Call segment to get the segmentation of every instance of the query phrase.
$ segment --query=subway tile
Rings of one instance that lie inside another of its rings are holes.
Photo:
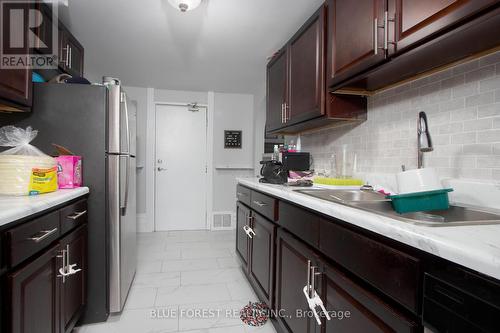
[[[492,175],[493,179],[498,180],[496,181],[500,181],[500,169],[495,169],[492,171]]]
[[[493,152],[493,148],[492,144],[467,144],[463,146],[463,152],[464,154],[473,155],[491,155]]]
[[[478,114],[478,111],[476,107],[470,107],[472,108],[467,108],[459,110],[454,110],[456,111],[451,112],[451,120],[454,121],[459,121],[476,119]]]
[[[464,178],[474,180],[482,180],[491,179],[492,177],[492,169],[467,168],[463,168],[465,169],[459,169],[459,174],[460,178]]]
[[[462,132],[464,129],[464,124],[461,122],[453,122],[455,123],[450,123],[439,126],[439,134],[450,134]]]
[[[441,103],[440,102],[439,109],[441,111],[448,111],[452,110],[463,109],[465,106],[465,99],[463,98],[458,98],[460,99],[455,99]]]
[[[477,139],[479,143],[496,142],[500,142],[500,130],[494,129],[496,130],[490,130],[478,132],[477,137]]]
[[[479,62],[478,60],[474,60],[455,66],[452,71],[454,76],[455,75],[456,75],[464,73],[469,72],[478,68],[479,66]]]
[[[496,103],[500,103],[500,90],[496,90],[495,93],[495,101]]]
[[[490,129],[492,128],[492,122],[493,124],[492,118],[484,118],[482,119],[473,120],[465,121],[463,123],[463,130],[466,131],[477,131],[481,130]]]
[[[497,64],[496,67],[496,75],[500,75],[500,64]]]
[[[449,88],[453,88],[461,85],[465,83],[465,75],[463,74],[459,74],[461,75],[454,76],[450,78],[442,80],[441,83],[441,89]]]
[[[483,80],[487,78],[493,77],[495,74],[495,66],[493,65],[488,65],[490,66],[482,67],[480,68],[472,71],[465,74],[465,82],[467,83],[469,82]]]
[[[500,52],[497,51],[497,52],[490,54],[480,58],[479,61],[479,65],[482,67],[495,64],[500,63]]]
[[[498,144],[494,144],[493,147],[493,154],[498,155],[500,155],[500,143],[496,143]]]
[[[476,157],[474,156],[458,155],[451,157],[451,161],[450,166],[453,168],[457,168],[461,169],[466,168],[476,168],[477,164],[476,163]]]
[[[475,143],[476,141],[476,132],[468,132],[464,133],[459,133],[451,135],[451,144],[468,144]]]
[[[425,159],[427,166],[432,167],[450,167],[450,157],[430,157]]]
[[[484,157],[478,157],[477,160],[477,165],[481,167],[482,168],[500,168],[500,156],[490,156]]]
[[[495,104],[486,105],[478,107],[478,118],[483,118],[487,117],[500,116],[500,104],[495,103]]]
[[[466,98],[466,107],[478,106],[483,105],[490,104],[495,102],[495,96],[494,92],[488,92],[484,93],[481,93],[476,95],[470,96]]]
[[[494,90],[500,89],[500,76],[497,76],[495,77],[480,81],[479,84],[479,90],[480,92],[484,92]]]
[[[449,145],[450,143],[450,135],[434,135],[432,137],[434,145],[438,145],[436,146],[443,145]]]
[[[493,128],[496,129],[500,129],[500,117],[497,117],[493,118]]]
[[[477,94],[479,91],[479,85],[477,81],[472,82],[461,85],[452,88],[452,98],[468,97]]]

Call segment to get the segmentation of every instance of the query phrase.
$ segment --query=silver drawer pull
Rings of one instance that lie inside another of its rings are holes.
[[[40,242],[56,232],[57,232],[58,228],[55,228],[51,230],[45,230],[38,232],[41,233],[42,233],[42,235],[37,237],[31,237],[27,239],[30,240],[37,242],[37,243]]]
[[[259,201],[254,201],[252,202],[260,207],[268,206],[267,205],[267,204],[263,202]]]
[[[66,217],[73,220],[77,220],[80,217],[86,214],[87,214],[87,210],[85,210],[81,212],[76,212],[74,213],[76,214],[72,215]]]
[[[241,192],[237,192],[237,196],[245,196],[245,197],[249,195],[246,194]]]

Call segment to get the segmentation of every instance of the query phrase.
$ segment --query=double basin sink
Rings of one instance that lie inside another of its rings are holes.
[[[410,213],[400,214],[393,210],[390,200],[385,198],[385,196],[377,192],[369,190],[345,190],[323,189],[298,189],[294,191],[317,198],[341,204],[355,208],[389,217],[400,221],[429,226],[452,226],[467,225],[490,224],[500,224],[500,212],[497,214],[470,207],[452,206],[447,210]]]

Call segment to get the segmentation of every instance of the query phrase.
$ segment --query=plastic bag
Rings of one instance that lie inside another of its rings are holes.
[[[36,136],[38,132],[30,127],[24,129],[11,126],[0,128],[0,147],[13,147],[0,153],[0,194],[5,195],[33,195],[50,192],[57,190],[57,164],[54,158],[46,155],[30,143]]]
[[[10,149],[2,152],[0,154],[5,155],[16,155],[39,156],[46,156],[43,152],[38,149],[29,143],[37,136],[38,132],[37,130],[33,130],[29,125],[26,129],[19,128],[14,126],[6,126],[1,128],[0,129],[0,146],[5,147],[14,147]]]

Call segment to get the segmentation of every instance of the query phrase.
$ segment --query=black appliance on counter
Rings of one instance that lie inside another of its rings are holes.
[[[279,184],[283,184],[287,182],[288,178],[288,172],[284,168],[282,163],[278,161],[273,160],[269,161],[261,161],[260,164],[262,165],[260,173],[262,177],[259,181],[262,183]]]
[[[287,171],[309,171],[311,163],[310,162],[311,156],[310,158],[310,153],[306,152],[282,152],[282,160],[283,168]]]

